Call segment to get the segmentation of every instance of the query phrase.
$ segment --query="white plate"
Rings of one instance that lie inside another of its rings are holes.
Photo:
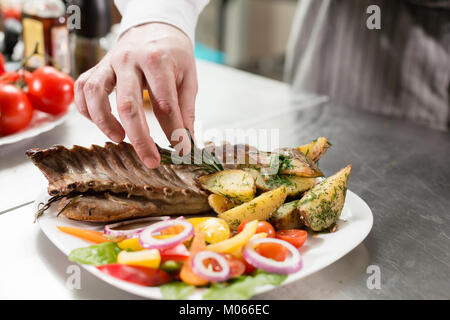
[[[17,142],[26,139],[34,137],[41,134],[49,131],[53,129],[64,122],[68,115],[70,111],[69,111],[62,115],[54,116],[35,110],[34,112],[32,121],[26,129],[17,133],[1,137],[0,138],[0,146]]]
[[[373,219],[372,212],[366,203],[354,193],[348,190],[345,204],[337,232],[309,237],[301,249],[303,260],[303,268],[296,273],[290,275],[281,285],[285,285],[319,271],[344,256],[362,242],[371,230]],[[56,226],[61,225],[87,228],[97,230],[102,230],[103,224],[84,223],[70,220],[62,216],[56,217],[57,212],[55,204],[38,220],[42,230],[54,245],[67,255],[74,249],[91,245],[91,243],[59,231]],[[145,287],[126,282],[106,275],[92,266],[81,265],[87,270],[99,278],[116,287],[133,294],[143,297],[157,299],[163,298],[158,287]],[[201,299],[205,289],[196,289],[188,299]],[[49,197],[45,189],[43,190],[35,203],[46,202]],[[257,293],[261,293],[273,289],[272,285],[258,288]]]

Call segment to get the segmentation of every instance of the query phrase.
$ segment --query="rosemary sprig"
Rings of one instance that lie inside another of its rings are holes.
[[[78,195],[74,197],[65,205],[64,206],[57,214],[57,217],[73,204],[76,200],[80,199],[83,195],[81,194],[79,195]]]
[[[36,222],[38,218],[44,214],[46,210],[48,210],[53,203],[60,200],[65,197],[69,197],[70,196],[58,195],[50,198],[45,204],[42,202],[38,204],[38,210],[35,214],[34,224]],[[81,194],[71,198],[69,202],[57,213],[57,217],[70,206],[77,200],[83,196]]]
[[[65,196],[58,195],[50,198],[45,204],[42,202],[38,204],[38,210],[35,214],[34,224],[36,222],[39,217],[43,215],[46,210],[51,206],[51,204],[59,200]]]
[[[162,163],[175,164],[188,164],[197,165],[199,168],[199,170],[204,170],[210,173],[218,172],[224,170],[223,166],[217,158],[206,150],[205,149],[201,150],[196,146],[192,136],[187,128],[186,130],[187,134],[190,140],[191,146],[191,152],[187,155],[182,157],[175,153],[175,150],[171,149],[167,149],[157,146],[160,154]]]

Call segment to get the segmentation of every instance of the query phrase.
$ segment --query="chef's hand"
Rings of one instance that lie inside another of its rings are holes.
[[[91,120],[112,140],[116,142],[122,141],[126,134],[134,147],[138,155],[147,167],[154,168],[159,165],[160,157],[155,144],[150,134],[143,110],[143,88],[148,89],[154,112],[169,141],[174,145],[180,141],[173,141],[172,134],[176,129],[188,128],[193,134],[194,112],[195,101],[197,90],[197,78],[192,44],[190,39],[180,30],[172,26],[161,23],[149,23],[131,29],[124,33],[114,47],[95,67],[82,74],[75,83],[75,101],[78,111]],[[108,96],[116,86],[117,108],[121,123],[112,115]]]

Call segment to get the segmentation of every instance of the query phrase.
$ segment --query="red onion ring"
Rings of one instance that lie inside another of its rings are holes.
[[[202,278],[209,281],[216,282],[224,281],[230,279],[231,269],[226,259],[218,253],[210,251],[201,251],[195,254],[191,262],[193,272]],[[215,271],[206,267],[203,263],[205,259],[213,259],[217,261],[221,268],[221,271]]]
[[[247,262],[255,267],[267,272],[271,273],[284,274],[288,274],[293,273],[299,271],[302,267],[302,261],[301,256],[297,249],[292,245],[286,241],[280,239],[272,238],[261,238],[250,240],[244,247],[242,251],[243,256]],[[277,261],[264,257],[257,252],[256,253],[255,246],[262,243],[276,243],[282,245],[288,249],[291,254],[283,261]]]
[[[143,218],[124,221],[112,224],[105,225],[103,230],[104,234],[115,237],[120,237],[125,236],[128,238],[130,238],[134,236],[138,233],[142,231],[145,227],[141,227],[132,229],[122,230],[114,230],[113,228],[124,226],[131,224],[143,222],[150,222],[152,221],[167,220],[171,218],[167,216],[162,216],[160,217],[149,217]]]
[[[189,222],[183,219],[177,219],[173,220],[169,220],[158,222],[147,227],[139,233],[139,242],[141,246],[147,249],[162,249],[172,247],[182,242],[194,234],[194,229],[193,225]],[[153,234],[172,226],[177,226],[175,225],[180,225],[184,227],[184,230],[178,234],[166,239],[158,239],[152,236]]]

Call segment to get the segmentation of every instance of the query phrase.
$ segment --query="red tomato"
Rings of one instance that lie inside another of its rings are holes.
[[[21,10],[18,9],[14,7],[6,7],[6,6],[1,9],[2,18],[5,20],[11,18],[19,21],[21,20]]]
[[[292,229],[288,229],[290,230],[280,230],[276,232],[276,237],[279,239],[284,240],[288,242],[297,248],[301,247],[303,245],[307,238],[307,232],[304,230]]]
[[[244,274],[252,274],[256,269],[257,268],[247,262],[244,258],[241,258],[240,261],[245,265],[245,269]]]
[[[237,230],[237,233],[239,233],[243,230],[245,226],[249,221],[250,220],[243,220],[239,226]]]
[[[259,221],[257,225],[257,228],[256,233],[261,233],[263,232],[267,234],[267,237],[272,237],[273,239],[276,235],[276,234],[275,230],[271,224],[265,221]],[[239,233],[243,230],[245,226],[249,221],[250,220],[244,220],[239,226],[237,232],[238,233]]]
[[[229,254],[222,254],[226,259],[228,262],[230,266],[231,272],[231,277],[238,277],[242,275],[245,271],[246,268],[244,263],[238,259]]]
[[[98,266],[96,268],[105,273],[113,277],[126,281],[140,285],[145,286],[158,286],[166,283],[171,281],[170,275],[163,271],[159,269],[157,269],[139,266],[135,266],[119,264],[111,264]]]
[[[240,260],[236,258],[229,254],[220,253],[227,261],[229,265],[231,270],[231,275],[230,273],[231,278],[235,277],[239,277],[241,275],[245,272],[246,268],[245,264]],[[216,269],[220,268],[216,261],[211,259],[211,262],[213,270],[220,271]]]
[[[14,85],[6,84],[0,84],[0,135],[12,134],[21,130],[28,126],[32,119],[33,113],[33,108],[25,93]]]
[[[160,250],[161,258],[161,263],[162,263],[169,260],[178,261],[186,261],[190,255],[190,252],[189,252],[184,244],[180,243],[180,244],[170,248]]]
[[[31,75],[31,77],[28,82],[28,96],[33,105],[36,109],[50,114],[57,115],[66,112],[74,97],[74,81],[69,75],[65,74],[50,66],[46,66],[36,69]]]
[[[288,254],[288,249],[284,246],[277,243],[260,243],[255,249],[256,252],[265,257],[271,259],[278,261],[284,261],[286,258]]]
[[[28,83],[31,78],[31,73],[28,71],[21,69],[22,70],[14,71],[10,71],[3,73],[0,77],[0,83],[14,83],[22,79],[23,78],[26,84],[27,83]]]
[[[0,75],[4,74],[5,72],[5,60],[2,54],[0,52]]]

